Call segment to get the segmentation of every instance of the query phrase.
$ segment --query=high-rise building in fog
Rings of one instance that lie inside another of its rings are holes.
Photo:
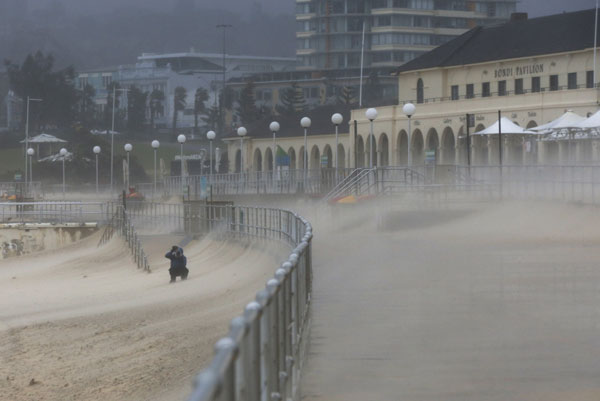
[[[354,69],[360,67],[363,22],[365,27],[365,67],[382,67],[397,66],[409,61],[458,36],[477,25],[488,25],[507,21],[516,10],[516,0],[296,0],[297,40],[297,54],[299,69],[318,70]]]

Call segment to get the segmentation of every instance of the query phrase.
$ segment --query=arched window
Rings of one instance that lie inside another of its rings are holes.
[[[424,86],[423,81],[420,77],[417,82],[417,103],[424,103]]]

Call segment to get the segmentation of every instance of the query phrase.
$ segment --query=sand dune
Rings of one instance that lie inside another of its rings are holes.
[[[97,249],[98,236],[95,235],[71,246],[30,256],[0,261],[0,400],[12,401],[39,400],[181,400],[189,393],[193,376],[211,358],[213,342],[226,333],[229,320],[239,313],[272,274],[287,249],[273,244],[266,253],[261,249],[208,239],[193,242],[185,247],[191,271],[189,281],[168,285],[168,260],[164,259],[164,253],[181,238],[155,236],[143,238],[153,272],[146,274],[137,269],[123,241],[117,238]]]

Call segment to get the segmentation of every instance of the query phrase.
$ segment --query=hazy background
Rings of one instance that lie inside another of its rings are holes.
[[[59,65],[73,64],[77,68],[92,68],[134,63],[137,56],[143,52],[174,52],[187,51],[191,48],[201,52],[221,52],[221,35],[215,27],[216,23],[227,23],[234,26],[228,32],[228,53],[294,57],[295,53],[295,0],[65,0],[0,0],[0,60],[9,59],[19,63],[29,53],[39,50],[54,53]],[[519,11],[526,11],[532,17],[595,7],[595,0],[523,0],[518,7]]]

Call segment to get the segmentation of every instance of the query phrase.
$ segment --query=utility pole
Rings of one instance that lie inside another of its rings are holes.
[[[224,131],[225,129],[224,104],[225,100],[226,80],[226,32],[227,28],[232,28],[234,25],[226,24],[216,24],[217,29],[222,29],[223,36],[222,43],[222,54],[223,58],[222,65],[223,70],[222,75],[222,96],[219,103],[219,115],[221,130]],[[219,134],[223,137],[223,131]]]

